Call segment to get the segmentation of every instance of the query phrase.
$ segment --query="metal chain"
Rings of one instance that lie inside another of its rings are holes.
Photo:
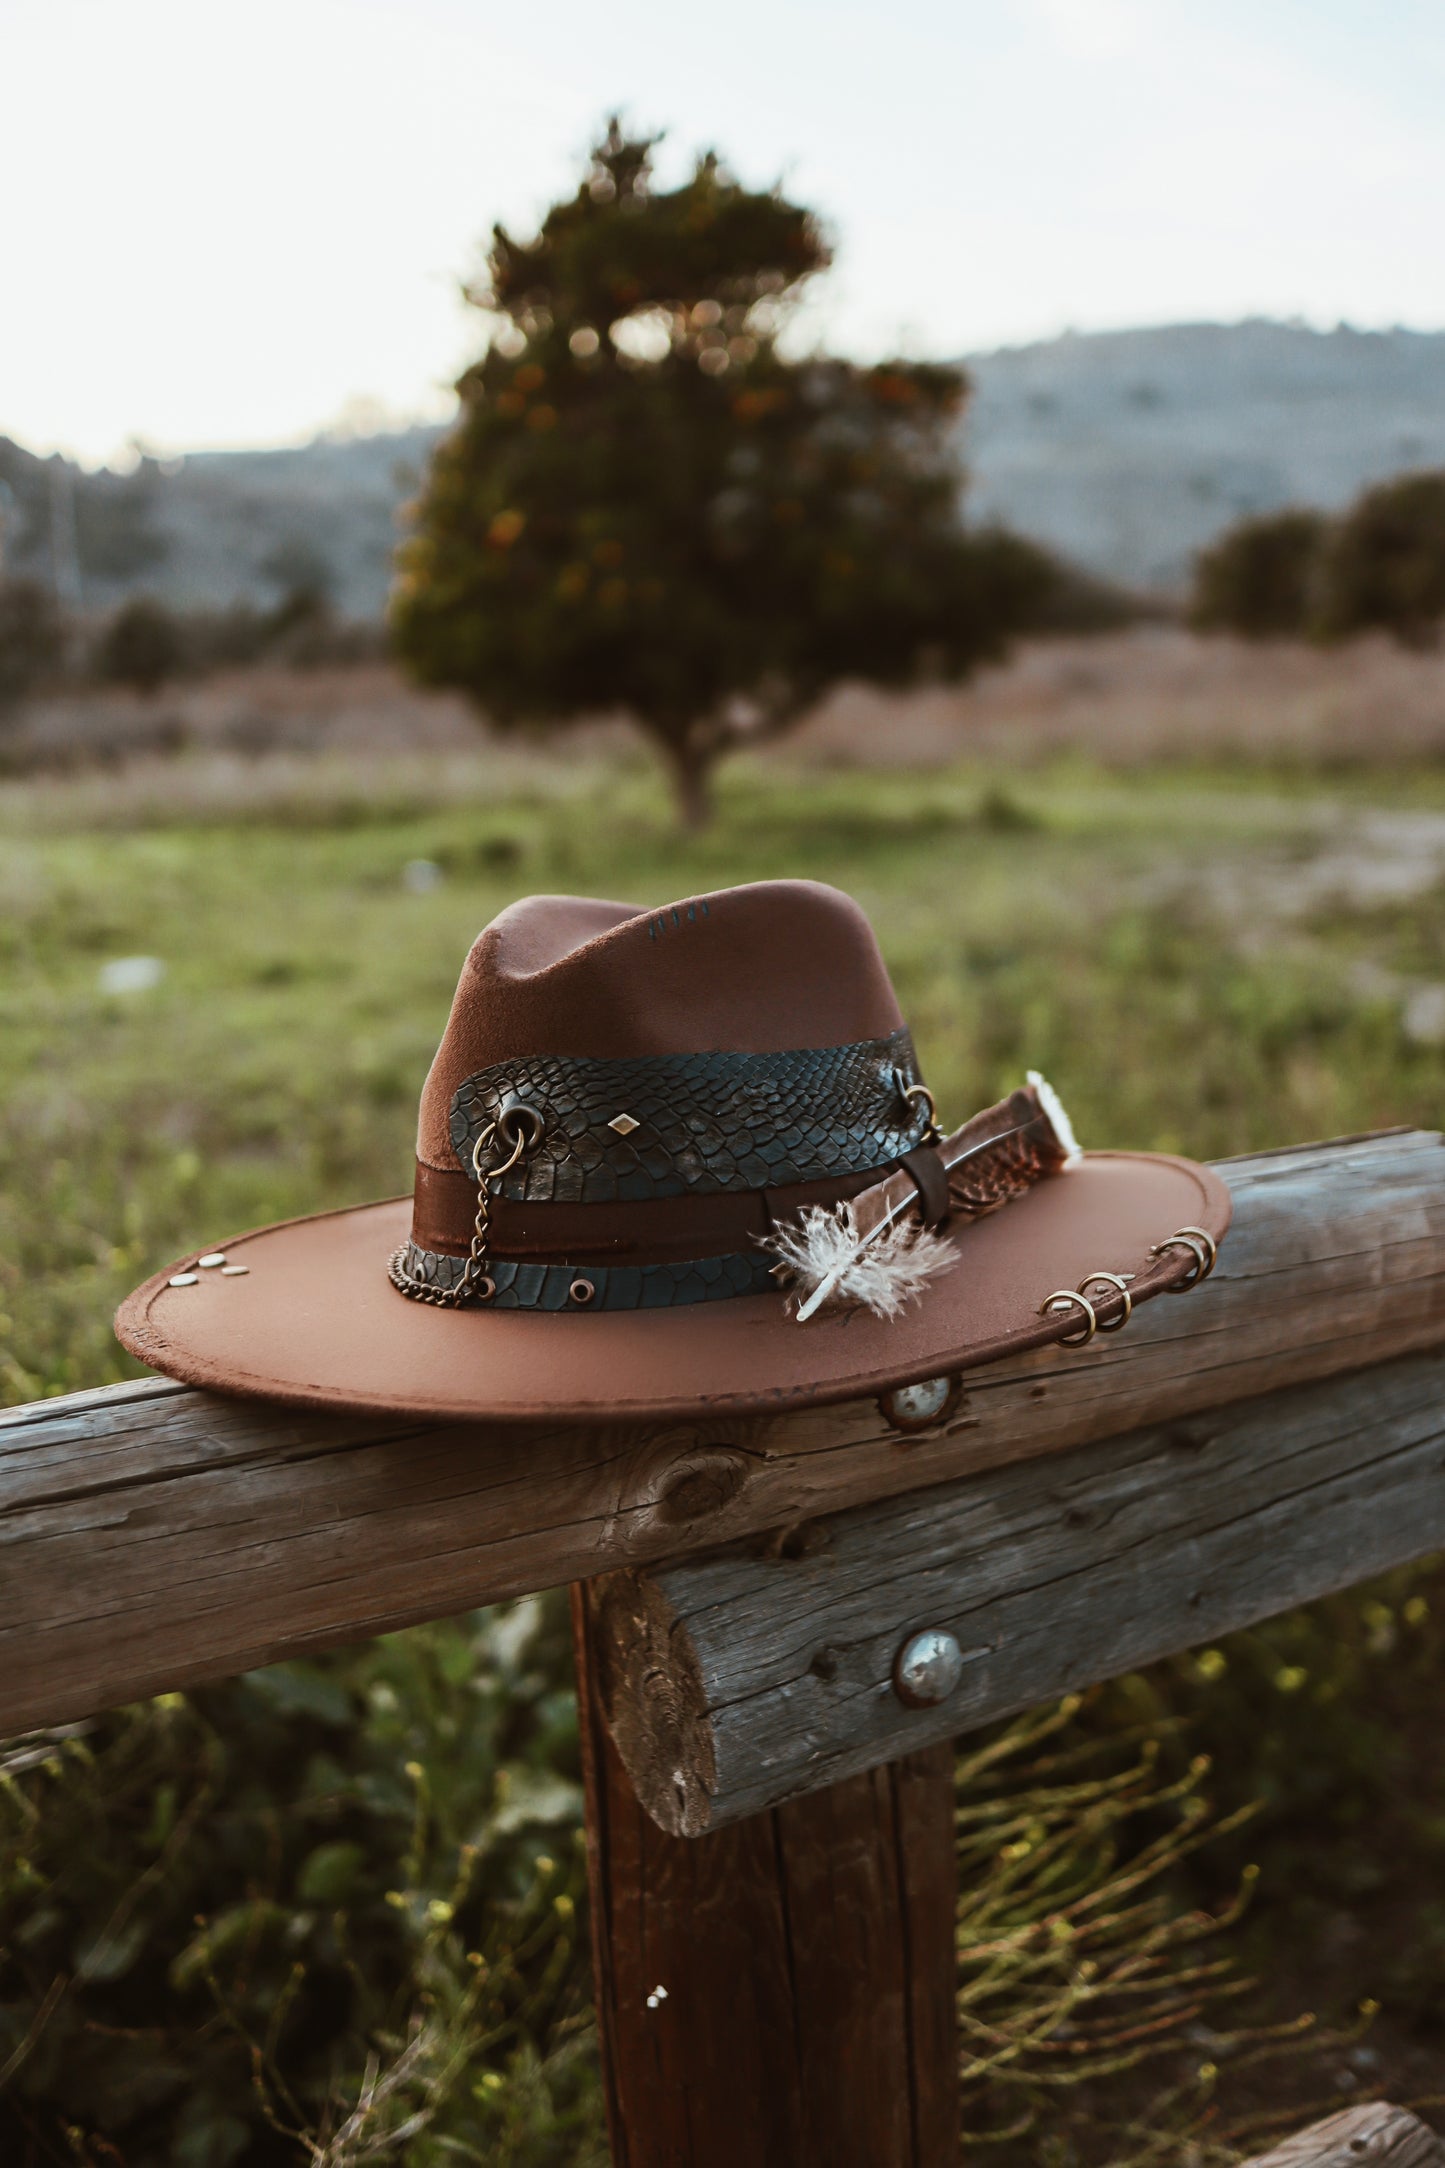
[[[498,1165],[484,1169],[481,1163],[482,1154],[496,1135],[500,1124],[495,1122],[487,1126],[477,1138],[472,1155],[473,1170],[478,1182],[477,1207],[469,1252],[461,1278],[449,1289],[417,1280],[406,1270],[406,1244],[400,1245],[389,1259],[389,1274],[393,1285],[405,1295],[431,1306],[454,1308],[464,1305],[475,1287],[485,1301],[495,1292],[494,1283],[484,1270],[489,1233],[490,1202],[488,1184],[502,1179],[540,1139],[540,1124],[529,1140],[524,1133],[515,1133],[509,1157]]]

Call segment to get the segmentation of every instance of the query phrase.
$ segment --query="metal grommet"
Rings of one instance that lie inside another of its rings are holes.
[[[1178,1235],[1185,1237],[1196,1237],[1207,1246],[1207,1262],[1199,1278],[1206,1279],[1211,1275],[1216,1263],[1218,1252],[1216,1240],[1208,1231],[1193,1225],[1188,1225],[1177,1231]]]
[[[540,1143],[545,1127],[543,1116],[535,1107],[520,1099],[510,1098],[503,1103],[495,1125],[498,1136],[509,1149],[531,1151]]]
[[[1054,1291],[1039,1307],[1038,1315],[1061,1314],[1065,1306],[1073,1306],[1083,1313],[1082,1331],[1061,1336],[1057,1344],[1066,1347],[1086,1346],[1098,1331],[1098,1320],[1092,1303],[1077,1290],[1061,1290]]]
[[[1192,1232],[1178,1231],[1163,1242],[1152,1247],[1149,1254],[1152,1258],[1162,1256],[1171,1249],[1186,1248],[1195,1258],[1195,1270],[1188,1278],[1164,1291],[1178,1295],[1189,1291],[1207,1277],[1211,1261],[1204,1245],[1210,1239],[1206,1236],[1202,1240]]]
[[[1101,1335],[1123,1330],[1130,1320],[1133,1306],[1129,1283],[1133,1276],[1100,1270],[1089,1273],[1078,1283],[1078,1292],[1082,1297],[1090,1287],[1105,1285],[1117,1291],[1122,1298],[1122,1308],[1119,1316],[1107,1323],[1097,1319],[1097,1330]]]
[[[589,1304],[595,1299],[596,1289],[594,1283],[583,1276],[573,1280],[568,1291],[570,1300],[581,1307]]]

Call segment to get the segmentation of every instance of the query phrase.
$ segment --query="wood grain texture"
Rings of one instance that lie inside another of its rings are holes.
[[[868,1401],[775,1418],[576,1430],[321,1416],[195,1392],[158,1379],[33,1405],[0,1415],[0,1732],[81,1716],[102,1707],[614,1568],[691,1554],[735,1538],[1204,1409],[1288,1382],[1334,1374],[1445,1339],[1445,1154],[1435,1133],[1407,1132],[1237,1161],[1222,1169],[1236,1197],[1236,1220],[1214,1278],[1190,1296],[1152,1302],[1121,1335],[1079,1350],[1042,1352],[972,1372],[942,1424],[905,1438]]]
[[[781,1542],[742,1542],[688,1563],[609,1577],[599,1590],[605,1706],[625,1765],[644,1803],[666,1829],[693,1836],[1065,1691],[1133,1669],[1445,1546],[1445,1348],[1001,1469],[812,1523]],[[891,1686],[896,1651],[925,1625],[952,1632],[965,1659],[957,1688],[935,1708],[906,1707]]]
[[[1246,2168],[1445,2168],[1445,2143],[1413,2114],[1387,2103],[1368,2103],[1335,2115],[1292,2137],[1276,2148],[1246,2164]]]
[[[959,2122],[953,1935],[956,1888],[951,1751],[935,1748],[693,1843],[665,1835],[640,1809],[601,1721],[591,1592],[576,1586],[574,1604],[587,1804],[595,1979],[614,2168],[957,2168]]]

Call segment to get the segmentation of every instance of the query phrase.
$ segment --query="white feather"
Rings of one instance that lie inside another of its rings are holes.
[[[1027,1083],[1033,1087],[1065,1153],[1065,1170],[1081,1160],[1082,1153],[1066,1110],[1054,1089],[1040,1073],[1032,1070],[1027,1073]]]
[[[845,1205],[835,1211],[817,1205],[801,1213],[799,1226],[779,1228],[765,1245],[797,1276],[798,1316],[803,1320],[828,1303],[858,1303],[887,1321],[897,1317],[908,1304],[920,1296],[931,1279],[954,1268],[958,1254],[949,1242],[914,1223],[898,1223],[863,1244],[851,1208]]]

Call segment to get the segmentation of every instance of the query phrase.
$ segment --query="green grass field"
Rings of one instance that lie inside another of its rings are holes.
[[[499,907],[526,891],[573,890],[653,904],[740,880],[802,873],[846,887],[872,915],[942,1112],[955,1121],[1040,1067],[1061,1090],[1085,1144],[1179,1149],[1202,1157],[1440,1116],[1445,1057],[1445,776],[1416,769],[1325,775],[1155,768],[1111,777],[1075,762],[1020,773],[964,766],[928,775],[740,765],[725,777],[716,829],[684,844],[648,771],[598,757],[567,772],[511,761],[452,801],[434,785],[187,808],[185,791],[138,829],[106,826],[94,794],[0,807],[0,1402],[72,1390],[134,1373],[108,1332],[118,1298],[165,1259],[263,1221],[407,1189],[417,1097],[469,941]],[[407,2042],[408,1996],[440,2016],[417,2068],[437,2100],[429,2130],[386,2158],[531,2163],[591,2160],[599,2139],[573,1910],[580,1897],[564,1641],[553,1613],[535,1606],[400,1637],[325,1665],[292,1667],[100,1728],[86,1807],[69,1761],[11,1778],[9,1796],[54,1785],[58,1827],[115,1861],[116,1888],[93,1889],[59,1841],[31,1842],[18,1806],[0,1885],[0,1929],[18,1937],[0,1968],[0,2061],[29,2039],[8,2093],[14,2159],[290,2163],[327,2092],[354,2099],[365,2037]],[[1445,2063],[1445,1898],[1421,1899],[1401,1946],[1401,1863],[1424,1873],[1445,1847],[1441,1804],[1420,1808],[1377,1860],[1362,1824],[1386,1779],[1376,1728],[1388,1715],[1411,1741],[1385,1754],[1397,1821],[1402,1780],[1433,1766],[1430,1592],[1416,1581],[1242,1640],[1217,1666],[1177,1665],[1114,1693],[1098,1724],[1191,1722],[1219,1752],[1224,1805],[1262,1790],[1273,1802],[1258,1842],[1265,1893],[1249,1954],[1322,1949],[1342,1916],[1367,1923],[1329,1973],[1343,1992],[1380,1995],[1404,2091]],[[189,1849],[174,1908],[148,1896],[128,1958],[85,1962],[80,1942],[181,1828]],[[288,2106],[247,2048],[272,2020],[246,2001],[302,1971],[269,2050],[297,2089]],[[477,1936],[512,1921],[511,1956],[475,1966],[443,1947],[470,1902]],[[128,2056],[129,2092],[96,2029],[144,2006],[147,2047]],[[101,991],[103,965],[136,954],[161,959],[160,983],[130,995]],[[80,1980],[45,2037],[29,2038],[49,1967]],[[1074,2159],[1066,2104],[1022,2156],[1062,2164]],[[93,2058],[81,2099],[53,2105],[67,2056]],[[195,1913],[232,1920],[215,1951],[195,1956]],[[364,1967],[334,1922],[370,1920]],[[422,859],[441,869],[436,886],[413,893],[404,869]],[[481,1974],[496,1982],[495,2006],[465,1996]],[[1388,1953],[1371,1941],[1373,1916],[1393,1922]],[[243,1986],[221,1959],[250,1948]]]

